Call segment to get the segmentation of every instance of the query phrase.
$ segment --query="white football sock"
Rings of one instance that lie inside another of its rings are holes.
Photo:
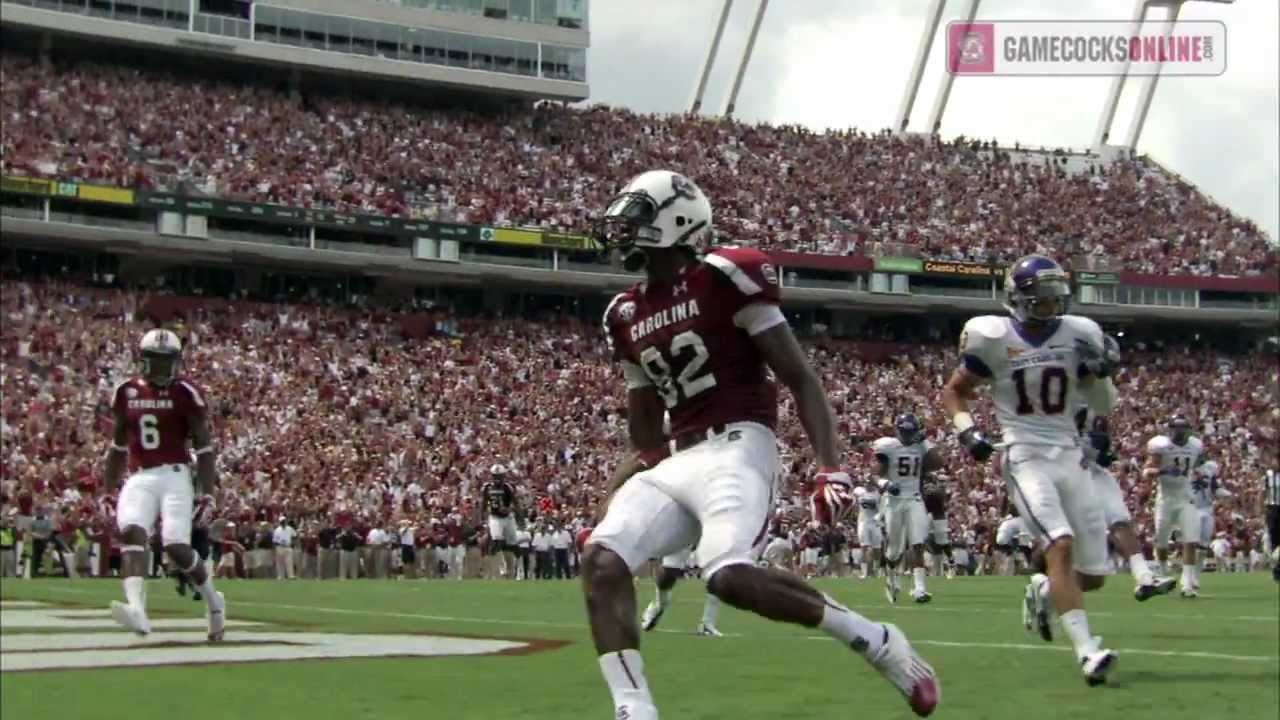
[[[705,599],[702,617],[702,624],[708,626],[715,627],[717,623],[721,603],[720,599],[711,593],[707,593]]]
[[[832,637],[862,652],[867,658],[871,658],[878,652],[885,642],[887,631],[883,624],[874,622],[843,606],[824,593],[825,606],[819,628]]]
[[[646,710],[654,707],[654,702],[649,690],[643,671],[644,663],[638,650],[631,648],[598,656],[602,673],[608,685],[616,708],[630,707],[634,705],[642,706]]]
[[[1038,587],[1038,591],[1042,596],[1047,597],[1050,591],[1051,586],[1049,577],[1045,574],[1041,573],[1035,573],[1030,578],[1030,582]]]
[[[869,567],[869,563],[863,562],[861,565],[861,573],[863,577],[870,577]]]
[[[1153,573],[1151,569],[1148,565],[1143,554],[1140,552],[1129,557],[1128,561],[1131,573],[1138,585],[1147,585],[1153,582]]]
[[[1194,583],[1192,576],[1193,571],[1191,565],[1185,563],[1182,568],[1181,579],[1182,588],[1187,589],[1193,587]]]
[[[1061,623],[1075,649],[1077,658],[1082,659],[1087,655],[1098,651],[1098,646],[1090,631],[1086,615],[1084,609],[1070,610],[1060,616]]]
[[[914,591],[917,594],[921,594],[926,592],[925,585],[926,570],[922,567],[918,567],[913,569]]]
[[[670,588],[665,590],[659,589],[657,595],[657,600],[659,608],[665,609],[666,607],[670,606],[673,592]]]
[[[213,578],[212,574],[207,574],[205,582],[196,588],[202,595],[208,607],[215,608],[219,601],[213,585]]]
[[[144,578],[140,576],[125,577],[122,582],[127,603],[132,606],[145,611]]]

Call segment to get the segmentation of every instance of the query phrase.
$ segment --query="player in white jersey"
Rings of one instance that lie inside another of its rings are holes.
[[[861,579],[865,579],[873,575],[883,562],[882,546],[884,541],[880,518],[881,496],[875,484],[869,482],[854,488],[854,494],[858,507],[858,541],[862,548],[861,559]]]
[[[1194,575],[1195,584],[1194,589],[1198,593],[1200,574],[1204,561],[1210,552],[1209,544],[1212,540],[1215,532],[1214,504],[1217,500],[1231,497],[1232,493],[1220,483],[1220,466],[1215,460],[1203,461],[1194,471],[1191,486],[1191,501],[1199,516],[1198,544],[1195,551],[1197,556]]]
[[[1076,409],[1076,423],[1080,431],[1089,470],[1102,506],[1110,541],[1120,555],[1126,558],[1132,575],[1136,583],[1135,598],[1141,602],[1152,597],[1169,593],[1176,583],[1171,579],[1158,575],[1149,567],[1139,541],[1131,525],[1131,518],[1119,483],[1107,468],[1117,459],[1112,450],[1112,443],[1107,419],[1090,412],[1088,406],[1083,404]]]
[[[1018,574],[1018,557],[1021,556],[1025,562],[1029,562],[1030,550],[1034,543],[1034,539],[1022,518],[1011,514],[1006,516],[997,529],[995,543],[996,550],[1002,554],[1002,561],[998,574],[1007,575]]]
[[[929,538],[930,520],[923,501],[922,488],[926,475],[943,467],[941,457],[925,438],[920,422],[913,414],[902,414],[895,421],[896,437],[883,437],[876,440],[872,447],[876,457],[885,499],[886,563],[886,596],[891,603],[896,603],[899,590],[898,574],[903,564],[912,571],[913,581],[912,597],[918,603],[928,603],[932,597],[925,587],[924,544]]]
[[[661,568],[655,577],[656,595],[643,612],[641,623],[642,629],[647,632],[653,630],[671,603],[672,591],[677,581],[682,577],[694,553],[694,547],[689,547],[666,556],[661,561]],[[696,633],[701,636],[721,637],[722,633],[717,628],[720,605],[720,601],[714,594],[706,593],[702,616]]]
[[[1201,543],[1199,513],[1191,502],[1191,480],[1193,472],[1203,460],[1203,443],[1191,434],[1191,425],[1187,418],[1177,414],[1168,421],[1168,434],[1152,437],[1147,444],[1147,457],[1143,472],[1143,478],[1157,481],[1157,491],[1155,513],[1155,543],[1157,559],[1161,565],[1167,567],[1171,536],[1176,531],[1182,544],[1183,567],[1181,581],[1181,592],[1183,597],[1193,598],[1197,596],[1198,579],[1195,565],[1197,544]]]
[[[1011,317],[981,316],[968,320],[959,339],[962,361],[943,390],[943,402],[962,443],[976,460],[984,463],[995,450],[968,410],[979,386],[989,383],[1005,446],[1001,459],[1011,499],[1034,535],[1046,543],[1045,559],[1049,580],[1045,587],[1089,685],[1102,684],[1117,655],[1101,646],[1101,639],[1092,635],[1084,608],[1082,589],[1101,587],[1109,568],[1104,515],[1087,471],[1071,409],[1083,400],[1098,414],[1109,414],[1118,395],[1110,376],[1119,359],[1096,323],[1088,318],[1066,314],[1071,294],[1066,273],[1053,259],[1030,255],[1014,263],[1005,277],[1006,308]]]

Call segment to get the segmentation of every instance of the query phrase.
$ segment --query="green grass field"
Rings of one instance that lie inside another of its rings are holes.
[[[227,643],[247,641],[257,632],[428,634],[562,641],[527,654],[231,663],[157,667],[5,672],[0,687],[0,716],[7,720],[150,720],[361,719],[401,718],[571,720],[613,717],[584,620],[580,590],[575,582],[223,582],[233,620],[257,620],[265,626],[228,630]],[[934,604],[889,607],[875,582],[825,580],[822,588],[872,617],[897,622],[938,670],[943,684],[942,706],[935,717],[1008,719],[1173,720],[1275,720],[1280,704],[1280,594],[1268,575],[1209,575],[1201,599],[1157,598],[1140,605],[1131,598],[1126,577],[1088,598],[1092,626],[1121,656],[1108,687],[1086,688],[1062,637],[1050,646],[1022,631],[1017,603],[1022,582],[1015,578],[933,579]],[[699,582],[685,581],[676,590],[676,606],[642,645],[649,679],[665,719],[794,719],[859,717],[883,720],[912,717],[904,702],[857,657],[813,631],[774,624],[725,608],[719,628],[731,636],[716,640],[693,635],[703,601]],[[17,601],[38,601],[65,607],[102,609],[120,593],[115,581],[5,580],[2,593],[9,619]],[[147,585],[153,618],[202,616],[202,606],[175,595],[168,580]],[[8,662],[17,641],[44,643],[69,630],[16,626],[7,619],[0,645]],[[100,629],[113,643],[137,642],[122,632]],[[638,585],[642,607],[654,589],[645,580]]]

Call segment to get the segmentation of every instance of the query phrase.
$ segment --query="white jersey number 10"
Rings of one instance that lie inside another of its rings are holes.
[[[1039,377],[1040,382],[1038,392],[1040,403],[1039,414],[1048,415],[1060,414],[1065,410],[1068,379],[1066,369],[1059,367],[1047,367],[1042,370]],[[1037,413],[1037,409],[1028,393],[1026,373],[1026,369],[1017,369],[1012,374],[1018,398],[1016,411],[1018,415],[1027,415]]]

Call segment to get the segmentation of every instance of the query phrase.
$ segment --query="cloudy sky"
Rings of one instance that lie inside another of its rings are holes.
[[[1279,4],[1276,0],[1239,0],[1235,6],[1189,2],[1180,19],[1221,19],[1227,26],[1227,72],[1219,78],[1161,78],[1138,148],[1236,212],[1255,220],[1274,238],[1280,238],[1280,167]],[[772,0],[734,112],[741,119],[875,130],[893,125],[929,4],[928,0]],[[648,0],[644,3],[597,0],[591,6],[590,82],[593,100],[649,112],[687,111],[722,3],[718,0]],[[941,127],[944,138],[960,134],[1033,145],[1086,147],[1091,142],[1111,78],[957,78]],[[1070,0],[1028,13],[1025,0],[985,0],[978,19],[1128,19],[1133,7],[1131,0]],[[719,112],[745,44],[757,0],[736,0],[703,104],[704,112]],[[964,2],[950,1],[912,115],[911,130],[924,130],[943,71],[945,22],[959,19]],[[1129,80],[1110,134],[1114,141],[1126,138],[1143,78]]]

